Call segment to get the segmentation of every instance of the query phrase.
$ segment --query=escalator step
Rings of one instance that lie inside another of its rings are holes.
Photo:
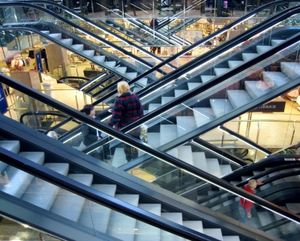
[[[42,180],[38,178],[35,178],[34,180],[26,191],[22,198],[24,200],[44,209],[49,210],[53,203],[59,190],[59,187],[48,182]],[[66,176],[69,170],[69,164],[65,163],[48,163],[44,166],[58,173]]]
[[[190,131],[195,129],[196,128],[196,124],[194,116],[177,116],[176,118],[177,124],[177,128],[178,136],[184,135],[186,133],[190,132]]]
[[[280,63],[281,67],[281,71],[291,79],[293,80],[299,77],[300,75],[300,65],[299,63],[291,62],[282,62]]]
[[[213,228],[204,228],[203,231],[203,233],[207,235],[217,239],[219,240],[223,240],[222,232],[221,229]]]
[[[198,232],[203,233],[203,225],[202,221],[183,221],[183,225]]]
[[[153,226],[140,221],[137,221],[136,227],[138,231],[137,235],[136,233],[135,241],[147,241],[160,240],[160,229]],[[162,215],[161,214],[161,204],[139,204],[139,207],[158,216]]]
[[[113,236],[117,238],[121,238],[119,237],[122,236],[122,240],[127,241],[134,241],[134,232],[136,224],[136,219],[127,216],[115,211],[112,211],[108,227],[108,233]],[[132,205],[137,206],[138,206],[139,199],[139,195],[133,194],[120,194],[116,195],[116,199],[117,198]]]
[[[266,52],[273,48],[273,46],[261,45],[257,45],[256,48],[258,53],[261,54]]]
[[[20,149],[20,143],[19,141],[9,140],[1,140],[0,143],[0,147],[14,153],[19,153]],[[7,175],[3,173],[6,168],[7,168],[8,164],[0,161],[0,175]]]
[[[245,81],[245,88],[251,97],[254,99],[264,95],[270,91],[271,90],[263,86],[266,86],[263,81]]]
[[[258,54],[256,53],[242,53],[242,56],[244,61],[248,61],[258,56]]]
[[[203,152],[193,152],[193,158],[195,167],[196,167],[204,171],[208,172],[208,166],[207,161],[205,155],[205,153]]]
[[[95,229],[100,232],[104,232],[104,234],[107,230],[108,225],[111,213],[111,209],[88,200],[86,200],[83,210],[80,216],[79,223],[83,224],[85,226]],[[104,184],[96,184],[91,187],[110,196],[115,196],[116,190],[116,185]]]
[[[77,222],[79,218],[85,202],[85,198],[82,197],[68,191],[64,189],[61,189],[58,193],[55,201],[51,209],[51,211],[57,214],[73,221]],[[87,186],[91,185],[93,179],[93,175],[87,174],[69,174],[68,177]]]
[[[263,73],[263,77],[264,81],[266,81],[272,85],[276,85],[274,86],[279,87],[287,83],[290,80],[287,77],[287,76],[280,72],[270,72],[264,71]]]
[[[173,222],[177,223],[181,225],[183,224],[182,215],[182,213],[162,213],[162,217],[167,219]],[[161,240],[164,241],[183,241],[183,238],[179,237],[175,235],[165,231],[161,231]]]
[[[244,62],[245,61],[231,60],[227,62],[229,63],[228,64],[231,69],[235,68],[243,64]]]
[[[203,125],[207,123],[215,118],[214,114],[211,108],[201,107],[195,107],[197,108],[193,108],[193,112],[196,122],[196,124],[198,127]]]
[[[230,100],[224,99],[210,99],[210,104],[214,113],[215,116],[217,117],[221,117],[225,115],[232,110],[232,107],[229,101]]]
[[[2,187],[0,186],[1,190],[4,192],[17,197],[21,197],[30,184],[34,177],[31,175],[16,168],[12,166],[8,166],[6,169],[6,174],[9,180],[7,184],[6,184]],[[35,163],[39,164],[43,164],[45,156],[44,152],[21,152],[19,155]]]
[[[235,108],[237,108],[247,104],[251,102],[252,99],[248,93],[244,90],[227,90],[228,99],[230,100],[231,105]]]

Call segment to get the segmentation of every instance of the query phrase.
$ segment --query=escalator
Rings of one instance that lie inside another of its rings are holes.
[[[60,144],[28,129],[18,125],[5,117],[1,116],[1,133],[0,150],[1,160],[5,160],[13,167],[1,161],[1,173],[6,175],[7,181],[1,188],[1,214],[15,219],[63,239],[72,240],[182,240],[182,237],[192,240],[255,240],[250,236],[255,234],[256,240],[271,240],[259,231],[247,230],[233,224],[229,225],[214,224],[213,217],[210,221],[206,220],[210,215],[206,213],[204,218],[201,208],[196,211],[192,206],[179,200],[172,200],[173,194],[166,195],[159,188],[143,184],[138,182],[128,175],[119,171],[111,171],[106,165],[95,167],[93,159],[68,148],[60,148]],[[239,230],[238,232],[230,230],[235,226]],[[172,233],[161,230],[164,229]]]
[[[217,32],[208,38],[202,40],[183,51],[177,54],[172,57],[167,61],[165,61],[157,66],[153,70],[147,71],[143,74],[136,78],[134,77],[138,76],[131,71],[130,77],[135,78],[129,82],[133,83],[138,81],[133,89],[137,90],[148,84],[147,78],[152,79],[149,83],[154,81],[152,80],[158,77],[161,77],[161,73],[162,73],[160,69],[163,65],[168,64],[172,61],[176,63],[173,61],[183,54],[188,52],[192,50],[196,50],[200,48],[206,43],[214,38],[216,38],[221,34],[237,26],[238,24],[245,23],[261,13],[273,7],[273,4],[269,4],[260,8],[256,11],[240,19],[236,22],[227,26],[223,29]],[[93,86],[94,86],[92,95],[96,98],[100,97],[98,96],[103,96],[103,94],[99,95],[103,88],[96,88],[93,82]],[[109,61],[109,65],[116,65],[115,69],[122,71],[125,71],[121,64],[117,61]],[[109,94],[115,90],[115,85],[108,85],[108,87],[104,88],[104,92],[108,92],[108,97],[112,95]],[[78,21],[75,14],[74,16],[67,12],[65,13],[67,18],[74,18],[74,20]],[[282,4],[282,0],[274,3],[275,6]],[[160,79],[160,83],[163,83],[165,79]],[[175,73],[175,77],[179,73],[179,72]],[[170,75],[166,79],[170,79]],[[105,99],[101,98],[102,102]],[[94,58],[101,58],[98,56]],[[163,69],[166,70],[165,66]],[[89,26],[90,29],[90,23]]]
[[[44,8],[38,6],[34,6],[26,3],[10,3],[6,4],[2,3],[1,6],[4,9],[11,6],[14,11],[15,19],[10,19],[8,15],[4,20],[3,25],[6,29],[13,30],[22,30],[39,34],[44,37],[85,58],[96,64],[105,68],[125,79],[129,80],[137,77],[139,73],[143,72],[153,66],[143,59],[138,57],[126,50],[104,39],[89,31],[84,29],[78,25],[71,22]],[[35,9],[39,15],[38,19],[31,20],[24,14],[26,8]],[[118,57],[105,49],[107,48],[111,48],[124,56],[122,58]],[[154,75],[148,78],[154,81],[155,79]],[[148,77],[141,80],[147,83]]]
[[[18,90],[28,94],[31,93],[32,97],[38,97],[40,100],[49,102],[53,107],[57,108],[61,111],[63,111],[67,114],[71,114],[77,119],[95,127],[99,128],[103,131],[110,135],[113,135],[119,139],[123,139],[126,143],[135,144],[133,145],[141,150],[145,151],[154,156],[151,158],[153,163],[163,163],[160,161],[164,159],[174,164],[176,163],[176,167],[181,167],[176,171],[172,170],[173,175],[174,173],[173,179],[177,177],[181,181],[185,181],[187,176],[189,176],[189,179],[195,182],[207,180],[214,181],[218,182],[219,179],[215,178],[211,175],[190,166],[190,165],[170,157],[170,156],[157,151],[147,146],[142,143],[136,141],[132,138],[126,136],[90,119],[79,113],[70,109],[70,108],[59,103],[53,100],[46,96],[44,96],[35,91],[30,90],[24,86],[22,86],[16,82],[10,81],[7,79],[3,78],[2,82],[18,89]],[[85,164],[85,160],[90,159],[92,167],[94,171],[98,168],[95,164],[99,166],[108,166],[103,163],[97,163],[96,160],[90,157],[81,154],[78,156],[79,153],[76,153],[77,158],[71,158],[71,160],[75,160],[82,159],[86,168],[87,162]],[[197,176],[201,175],[201,179],[193,177],[181,168],[186,168],[191,171]],[[208,235],[220,235],[220,232],[221,231],[212,230],[208,231]],[[275,210],[285,217],[285,215],[289,215],[279,208]],[[14,136],[17,134],[17,129],[14,124],[13,129]],[[23,134],[23,140],[25,135],[24,127],[20,127]],[[51,151],[51,149],[48,143],[47,147],[42,149]],[[225,190],[231,189],[232,187],[225,184]],[[154,159],[152,158],[157,155],[161,156],[158,159]],[[66,147],[67,148],[63,148],[72,152],[75,151]],[[244,192],[235,190],[239,195]],[[8,131],[8,127],[4,127],[3,131]],[[56,143],[57,147],[61,147],[61,144]],[[260,205],[262,200],[254,200],[259,202]],[[41,144],[40,141],[33,142]],[[36,137],[40,134],[36,133]],[[58,153],[57,149],[54,153]],[[216,237],[220,240],[220,236]],[[112,174],[107,173],[108,176]],[[40,138],[46,138],[45,136]],[[123,171],[117,171],[121,173]],[[149,183],[144,185],[150,185]],[[41,104],[35,103],[37,105]],[[67,155],[62,155],[65,157]],[[136,173],[131,173],[134,175]],[[4,120],[1,122],[4,123]],[[203,230],[206,231],[206,228]],[[274,237],[271,238],[274,240]],[[247,193],[246,196],[248,198]]]
[[[229,58],[225,56],[227,68],[223,62],[215,64],[220,68],[210,69],[210,62],[207,70],[201,66],[204,73],[206,74],[201,77],[214,78],[208,74],[215,72],[227,72],[223,75],[221,74],[217,77],[203,85],[193,89],[192,83],[187,82],[181,85],[170,84],[170,89],[164,88],[165,94],[160,91],[156,94],[150,94],[151,101],[148,105],[149,114],[137,122],[140,124],[145,123],[148,127],[148,144],[153,147],[165,151],[170,150],[178,145],[182,144],[194,137],[207,131],[225,122],[250,110],[258,105],[262,104],[299,85],[299,80],[294,69],[299,64],[294,62],[295,53],[293,47],[289,47],[290,43],[295,41],[299,37],[296,29],[291,28],[287,31],[280,29],[279,32],[272,30],[272,38],[278,38],[275,40],[269,38],[268,34],[256,39],[251,47],[250,44],[246,46],[245,53],[239,51],[235,54],[230,53]],[[262,47],[262,42],[275,43],[281,42],[285,34],[290,37],[294,30],[295,38],[288,38],[287,42],[283,42],[275,47]],[[269,50],[255,58],[250,60],[244,64],[238,58],[245,56],[248,58],[256,56],[256,45],[258,49]],[[242,64],[228,72],[228,63],[235,64]],[[172,104],[164,104],[175,98]],[[188,86],[192,89],[186,94]],[[134,128],[134,124],[126,129]],[[147,103],[147,100],[142,99],[143,103]],[[274,55],[280,51],[281,55]],[[192,79],[201,79],[197,76]],[[250,72],[247,71],[250,66],[251,68]],[[276,37],[280,35],[281,39]]]

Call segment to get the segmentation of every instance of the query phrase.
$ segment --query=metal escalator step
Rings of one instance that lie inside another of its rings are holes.
[[[258,53],[261,54],[268,51],[273,48],[273,46],[263,45],[257,45],[256,48]]]
[[[86,199],[82,197],[61,188],[56,197],[56,199],[51,209],[51,211],[59,215],[76,222],[78,221],[83,207],[86,200]],[[91,185],[93,179],[93,175],[87,174],[69,174],[68,177],[87,186]]]
[[[173,212],[175,213],[162,213],[161,215],[162,217],[167,219],[173,222],[177,223],[181,225],[183,224],[182,215],[182,213],[176,212],[177,213]],[[175,235],[165,231],[161,231],[161,240],[164,241],[183,241],[183,238],[179,237]]]
[[[0,143],[0,147],[14,153],[19,153],[20,149],[20,142],[16,140],[1,140]],[[3,171],[7,168],[8,164],[0,161],[0,175],[2,174],[4,175]]]
[[[237,67],[243,64],[244,62],[245,61],[233,60],[229,60],[228,63],[229,67],[232,68],[232,69]]]
[[[280,65],[281,65],[281,69],[282,73],[283,73],[291,79],[293,80],[297,78],[299,78],[300,74],[300,64],[295,62],[281,62]]]
[[[224,115],[225,115],[232,110],[232,107],[229,100],[227,99],[210,99],[210,103],[214,114],[216,117],[220,117]]]
[[[245,81],[245,88],[250,96],[254,99],[264,95],[268,93],[272,88],[268,88],[268,84],[262,81]]]
[[[48,182],[42,180],[38,178],[35,178],[34,180],[28,188],[22,198],[24,200],[44,209],[49,210],[53,203],[59,190],[59,187]],[[66,176],[69,170],[69,164],[65,163],[48,163],[44,166],[58,173]]]
[[[171,141],[176,139],[178,135],[177,134],[177,127],[176,125],[168,124],[162,124],[160,127],[160,144],[163,145]]]
[[[178,158],[191,165],[194,165],[193,159],[193,155],[191,146],[189,146],[183,145],[185,146],[181,146],[177,147],[178,151]]]
[[[184,135],[185,134],[196,128],[196,124],[195,117],[193,116],[177,116],[176,118],[177,126],[177,130],[178,136]]]
[[[153,226],[140,221],[137,221],[136,227],[139,231],[140,232],[136,233],[135,241],[147,241],[160,240],[160,233],[161,233],[160,229]],[[139,204],[139,207],[158,216],[162,215],[161,214],[161,204]]]
[[[108,227],[108,234],[109,234],[117,238],[120,238],[121,233],[122,235],[122,240],[127,241],[134,241],[135,235],[134,231],[136,226],[136,219],[127,216],[115,211],[112,211]],[[120,194],[116,195],[116,199],[117,198],[132,205],[137,206],[138,206],[139,199],[139,195],[133,194]]]
[[[208,169],[209,173],[217,177],[221,177],[221,171],[220,166],[218,160],[219,159],[213,158],[207,158]]]
[[[215,118],[214,114],[211,108],[201,107],[195,107],[194,109],[193,107],[193,112],[197,127],[201,126],[207,123]]]
[[[279,87],[289,82],[289,81],[288,77],[281,72],[270,72],[264,71],[263,73],[263,77],[264,81],[266,81],[271,85],[275,85],[273,86]]]
[[[96,61],[101,63],[105,61],[105,56],[95,56],[94,58]]]
[[[71,46],[72,48],[78,51],[82,51],[84,47],[84,45],[82,44],[75,44]]]
[[[62,38],[62,34],[60,33],[51,33],[50,35],[49,33],[49,37],[56,39],[58,39],[58,40]]]
[[[96,230],[97,231],[105,233],[107,230],[111,213],[111,209],[91,201],[86,200],[83,210],[80,216],[79,223],[80,223],[85,226]],[[116,192],[116,185],[110,184],[96,184],[91,186],[96,190],[106,194],[114,197]]]
[[[214,68],[214,73],[215,71],[216,76],[218,76],[222,75],[226,73],[231,69],[228,68]]]
[[[85,50],[84,49],[83,54],[90,57],[94,56],[95,52],[95,50]]]
[[[203,225],[202,221],[197,221],[198,220],[194,221],[183,221],[183,225],[198,232],[203,233]]]
[[[215,228],[204,228],[203,231],[203,233],[211,237],[215,238],[219,240],[223,240],[223,238],[221,229]]]
[[[208,166],[206,157],[204,152],[193,152],[193,158],[194,166],[206,172],[208,172]]]
[[[62,39],[61,42],[65,45],[72,45],[73,41],[73,39],[69,38],[65,38],[67,39]]]
[[[5,171],[8,178],[8,183],[2,186],[3,187],[0,186],[1,191],[17,197],[21,197],[30,184],[34,177],[34,176],[31,175],[16,168],[12,166],[8,166]],[[19,154],[20,156],[38,164],[43,164],[45,156],[44,152],[20,152]]]
[[[245,90],[227,90],[226,93],[227,91],[228,98],[231,104],[234,108],[237,108],[247,104],[251,102],[252,98],[250,96]]]
[[[253,59],[259,55],[256,53],[242,53],[242,57],[244,61],[249,61],[249,60]]]

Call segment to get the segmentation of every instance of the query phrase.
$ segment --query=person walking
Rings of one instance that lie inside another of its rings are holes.
[[[126,81],[120,81],[117,86],[118,95],[113,106],[111,119],[109,125],[113,127],[118,130],[131,123],[137,120],[143,116],[143,107],[137,95],[136,95],[130,91],[130,87]],[[124,150],[126,157],[127,161],[130,161],[131,159],[135,159],[138,155],[137,149],[132,147],[128,145],[125,145]],[[136,128],[135,130],[130,133],[133,137],[140,139],[140,128]]]

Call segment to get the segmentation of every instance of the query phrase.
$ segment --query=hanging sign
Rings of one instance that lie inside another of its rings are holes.
[[[5,94],[4,95],[4,91],[2,86],[0,83],[0,111],[3,115],[6,112],[8,107]]]

